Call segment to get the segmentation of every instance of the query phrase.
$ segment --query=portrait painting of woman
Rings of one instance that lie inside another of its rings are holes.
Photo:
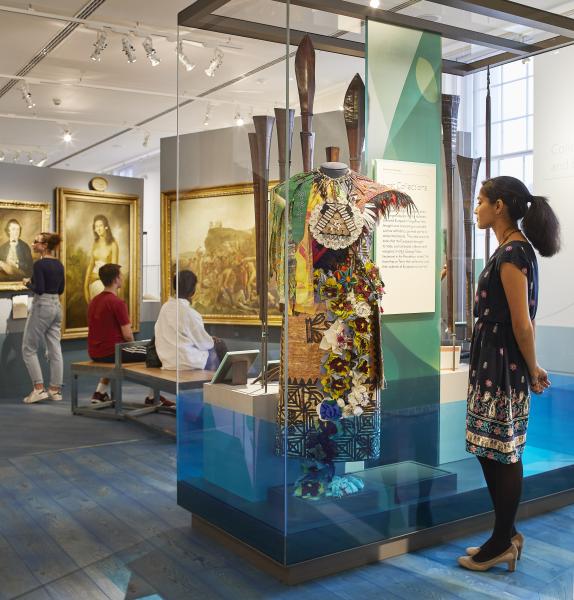
[[[121,264],[124,281],[118,295],[127,302],[132,323],[137,329],[139,321],[137,297],[139,282],[139,197],[119,194],[58,189],[58,223],[63,239],[61,250],[61,259],[65,266],[67,278],[63,301],[63,338],[85,337],[87,333],[87,311],[90,301],[104,290],[98,274],[100,267],[107,263]]]
[[[119,247],[114,237],[108,219],[104,214],[99,214],[94,217],[92,227],[94,236],[94,240],[91,251],[90,260],[86,272],[84,286],[84,296],[87,304],[97,295],[103,291],[104,287],[99,277],[98,273],[101,266],[108,263],[121,264],[119,261]]]

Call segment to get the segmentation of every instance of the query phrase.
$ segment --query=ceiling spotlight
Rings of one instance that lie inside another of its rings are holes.
[[[206,110],[206,112],[204,118],[203,124],[206,128],[209,124],[210,118],[211,106],[212,105],[208,104]]]
[[[18,161],[20,157],[20,151],[16,151],[13,156],[12,160],[14,163],[18,162]]]
[[[216,72],[221,66],[223,62],[224,54],[220,48],[216,48],[213,56],[208,67],[204,72],[209,77],[214,77]]]
[[[142,45],[146,53],[146,56],[150,62],[153,67],[154,67],[160,64],[161,60],[157,55],[157,51],[154,49],[153,44],[152,38],[148,36],[144,40]]]
[[[190,72],[194,69],[196,65],[191,61],[189,59],[184,52],[183,47],[183,43],[181,40],[177,45],[176,49],[178,54],[178,58],[181,64],[185,67],[186,71]]]
[[[142,144],[143,147],[147,148],[149,144],[150,134],[150,133],[146,131],[144,135],[144,138]]]
[[[0,151],[0,162],[3,162],[4,161],[6,157],[4,151]]]
[[[132,43],[130,38],[127,36],[122,37],[122,49],[127,58],[129,64],[136,62],[137,58],[135,52],[135,48]]]
[[[25,101],[28,109],[32,109],[35,107],[35,103],[33,102],[31,93],[29,88],[26,82],[22,80],[21,88],[21,92],[23,100]]]
[[[37,167],[43,167],[46,163],[48,158],[47,154],[44,153],[43,158],[39,161],[36,164]]]
[[[107,39],[107,35],[105,31],[101,31],[97,33],[97,38],[94,44],[94,49],[90,57],[91,60],[95,62],[100,62],[102,53],[108,45]]]
[[[372,8],[379,8],[380,4],[380,0],[370,0],[369,5]]]
[[[29,151],[27,155],[28,162],[29,164],[33,164],[34,162],[34,160],[32,155]]]
[[[68,129],[64,129],[63,135],[62,138],[65,143],[70,143],[72,140],[72,136],[69,130]]]
[[[241,116],[239,111],[236,111],[234,118],[235,125],[239,127],[243,126],[244,125],[244,121],[242,117]]]

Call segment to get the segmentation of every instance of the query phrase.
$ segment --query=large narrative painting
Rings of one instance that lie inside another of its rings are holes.
[[[175,192],[162,194],[162,297],[164,302],[172,292],[172,279],[177,267],[181,270],[191,270],[197,275],[198,283],[192,306],[200,312],[206,323],[248,324],[259,324],[259,303],[256,285],[256,258],[254,196],[252,184],[239,184],[230,186],[181,191],[179,198],[179,219]],[[269,284],[269,324],[280,325],[277,288],[273,281]]]
[[[22,279],[31,277],[33,265],[32,243],[36,235],[50,229],[50,209],[49,204],[30,203],[21,201],[9,200],[0,200],[0,291],[12,291],[25,290]]]
[[[134,332],[139,329],[139,271],[140,259],[138,225],[138,196],[64,189],[60,188],[58,192],[58,226],[62,236],[61,257],[66,273],[66,285],[62,303],[63,309],[62,338],[78,338],[87,336],[87,310],[90,300],[104,289],[98,275],[99,268],[108,262],[122,265],[123,283],[118,295],[127,302]]]

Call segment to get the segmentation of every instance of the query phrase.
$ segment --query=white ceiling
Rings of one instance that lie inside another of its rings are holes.
[[[176,35],[177,13],[188,5],[190,0],[164,0],[157,2],[134,0],[107,0],[90,16],[89,21],[110,23],[118,29],[127,28],[143,34],[135,41],[137,62],[129,65],[121,49],[121,33],[113,33],[99,63],[89,60],[99,27],[80,26],[60,45],[26,75],[36,107],[27,110],[19,85],[0,98],[0,149],[10,161],[19,150],[18,162],[27,163],[29,151],[36,161],[47,155],[47,163],[70,169],[100,171],[158,150],[160,138],[176,134],[177,72]],[[266,114],[284,103],[286,76],[283,45],[192,30],[183,30],[185,52],[198,66],[189,73],[179,68],[181,102],[205,94],[205,99],[190,102],[180,111],[180,131],[202,130],[208,101],[210,105],[209,128],[231,126],[237,110],[246,118],[249,113]],[[13,76],[56,35],[67,25],[62,21],[0,11],[0,75]],[[315,112],[337,109],[354,74],[364,69],[363,60],[318,51]],[[549,35],[422,1],[405,8],[401,12],[424,18],[436,18],[446,23],[498,35],[525,36],[529,42]],[[283,26],[285,22],[285,5],[271,0],[234,0],[220,11],[227,16]],[[293,28],[329,35],[341,29],[341,23],[336,16],[291,6],[291,24]],[[88,0],[40,0],[33,3],[34,11],[74,16]],[[442,54],[447,58],[468,61],[491,53],[482,48],[445,40]],[[141,46],[144,35],[150,33],[162,64],[156,67],[150,65]],[[212,79],[203,73],[217,46],[224,50],[223,64]],[[550,0],[537,0],[530,5],[563,13],[574,9],[574,2],[561,3]],[[29,0],[0,0],[0,5],[28,9]],[[291,60],[290,102],[295,108],[298,104]],[[395,0],[382,0],[381,7],[387,10],[406,3]],[[71,130],[73,140],[68,145],[61,139],[64,128]],[[346,34],[347,39],[361,40],[363,34]],[[0,88],[10,79],[0,77]],[[369,0],[351,0],[363,4]]]

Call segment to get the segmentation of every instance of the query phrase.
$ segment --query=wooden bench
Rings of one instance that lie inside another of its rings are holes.
[[[71,386],[71,408],[73,414],[101,418],[124,419],[136,420],[141,416],[160,411],[164,408],[160,402],[160,391],[176,394],[180,391],[202,388],[204,383],[210,382],[215,372],[203,370],[170,371],[159,368],[147,368],[144,362],[122,364],[122,349],[134,345],[146,344],[149,340],[133,342],[127,342],[116,344],[115,353],[115,363],[102,363],[91,361],[76,362],[71,364],[72,381]],[[78,407],[78,377],[82,375],[89,375],[99,377],[105,377],[111,379],[112,395],[112,400],[85,407]],[[122,384],[124,380],[154,389],[154,405],[145,406],[138,404],[127,404],[123,402],[122,393]],[[114,407],[113,413],[108,413],[100,409]]]

